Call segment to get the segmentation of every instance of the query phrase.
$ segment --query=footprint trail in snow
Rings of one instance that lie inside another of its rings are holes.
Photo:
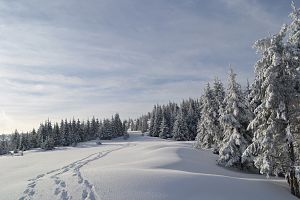
[[[36,187],[39,182],[45,179],[52,179],[54,184],[54,190],[53,195],[57,198],[55,199],[64,200],[78,199],[85,200],[95,200],[99,198],[96,192],[93,184],[89,182],[89,180],[82,176],[80,169],[91,162],[92,162],[101,158],[114,151],[116,151],[129,146],[129,144],[125,144],[111,150],[108,150],[92,154],[82,159],[76,161],[63,167],[58,169],[52,170],[44,174],[41,174],[32,179],[28,179],[29,183],[23,193],[19,200],[30,200],[34,199],[37,194]],[[72,195],[68,192],[67,185],[66,181],[62,180],[64,176],[71,176],[77,179],[76,182],[81,187],[82,191],[81,197],[72,198]]]

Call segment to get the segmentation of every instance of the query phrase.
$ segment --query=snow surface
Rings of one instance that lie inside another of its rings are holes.
[[[82,143],[75,147],[62,147],[52,151],[45,151],[33,150],[24,152],[24,156],[0,156],[0,200],[23,199],[41,199],[46,200],[61,199],[66,200],[71,199],[75,200],[86,199],[140,199],[147,200],[172,199],[219,200],[249,199],[263,200],[267,199],[278,200],[298,199],[290,194],[285,180],[277,178],[267,179],[261,175],[241,173],[237,171],[229,170],[216,165],[217,156],[208,151],[194,149],[191,142],[178,142],[143,136],[137,132],[132,132],[128,140],[118,139],[110,141],[103,141],[103,145],[97,146],[95,141]]]

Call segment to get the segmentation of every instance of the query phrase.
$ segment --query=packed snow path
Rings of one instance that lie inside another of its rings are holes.
[[[141,199],[145,200],[164,199],[201,199],[206,200],[233,199],[270,199],[274,200],[295,199],[289,192],[284,179],[267,179],[263,176],[259,175],[242,173],[220,167],[215,164],[216,156],[209,151],[192,149],[192,142],[176,142],[143,136],[139,133],[131,133],[128,142],[121,139],[106,141],[100,146],[96,145],[94,141],[79,144],[78,147],[57,148],[56,150],[46,152],[35,150],[25,152],[23,157],[14,157],[6,156],[0,157],[0,178],[0,199],[6,200],[49,199],[73,200],[122,199]]]

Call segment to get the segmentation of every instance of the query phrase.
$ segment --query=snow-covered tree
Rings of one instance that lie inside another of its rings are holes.
[[[104,119],[103,122],[102,136],[103,138],[101,139],[111,139],[112,137],[112,127],[111,123],[109,119]]]
[[[221,144],[219,154],[219,158],[218,163],[227,167],[236,166],[241,166],[241,158],[242,154],[250,143],[251,141],[251,137],[249,133],[246,129],[249,123],[253,116],[248,107],[245,99],[240,85],[236,81],[236,75],[231,68],[229,76],[227,93],[224,102],[226,106],[220,118],[223,128],[224,132],[224,137]]]
[[[289,34],[286,46],[287,51],[286,55],[287,63],[286,72],[288,75],[286,82],[287,95],[286,96],[288,102],[286,105],[286,109],[287,111],[286,116],[288,123],[287,131],[288,139],[288,145],[289,157],[291,161],[291,166],[288,170],[288,178],[291,190],[292,193],[300,198],[299,184],[299,180],[296,179],[295,170],[295,165],[300,166],[300,134],[299,136],[300,128],[300,65],[300,9],[295,6],[294,2],[292,2],[292,12],[290,16],[292,20],[291,24],[288,26],[288,30]]]
[[[30,149],[29,144],[29,134],[27,133],[23,133],[21,134],[20,145],[20,150],[25,151],[29,149]]]
[[[7,154],[9,151],[9,140],[7,135],[3,134],[1,135],[0,136],[0,155]]]
[[[197,126],[197,132],[196,141],[194,145],[197,148],[209,148],[213,147],[214,143],[213,144],[213,139],[216,133],[219,133],[220,131],[218,126],[216,126],[217,115],[216,110],[216,105],[213,90],[211,89],[209,84],[208,83],[205,89],[204,94],[202,97],[202,104],[201,119],[198,121]]]
[[[249,125],[249,129],[253,131],[254,135],[252,143],[248,147],[243,154],[243,161],[248,160],[253,160],[255,166],[259,169],[261,173],[268,174],[277,174],[281,172],[286,172],[291,165],[291,161],[289,153],[288,144],[290,139],[289,132],[286,131],[289,125],[288,116],[289,90],[289,83],[291,76],[290,76],[286,60],[286,49],[283,41],[288,27],[284,26],[279,33],[272,36],[257,41],[254,45],[262,55],[261,59],[256,63],[255,68],[256,75],[255,80],[255,89],[252,91],[254,96],[253,100],[255,104],[259,103],[254,110],[255,117]]]
[[[188,135],[187,123],[186,122],[184,119],[182,110],[180,109],[176,117],[176,118],[173,129],[173,139],[177,141],[182,141],[187,140],[186,136]]]
[[[113,133],[114,137],[121,136],[125,133],[124,132],[122,122],[118,113],[116,113],[113,118],[112,123]]]
[[[29,140],[30,146],[32,148],[36,148],[40,146],[39,139],[39,137],[35,129],[33,129],[30,134],[31,136]]]
[[[214,103],[213,105],[212,103],[213,109],[215,109],[214,123],[216,127],[215,126],[215,131],[213,135],[214,151],[218,152],[223,138],[223,128],[220,123],[220,118],[223,112],[224,112],[225,104],[224,100],[225,96],[225,92],[223,84],[218,78],[215,78],[214,83],[213,89],[214,99]]]
[[[195,103],[190,98],[189,102],[189,106],[186,117],[185,117],[187,124],[188,128],[188,132],[187,139],[190,140],[195,140],[196,134],[197,136],[197,127],[198,115],[196,109]]]
[[[47,136],[45,140],[41,143],[41,148],[45,150],[51,150],[55,147],[53,138],[49,136]]]
[[[156,111],[154,117],[153,132],[152,136],[157,137],[159,136],[161,121],[162,123],[162,110],[161,106],[157,106]]]
[[[154,126],[155,120],[156,110],[156,106],[154,106],[154,107],[151,114],[150,121],[149,130],[149,134],[150,136],[154,136]]]
[[[169,137],[169,128],[166,122],[166,120],[164,116],[162,122],[162,124],[161,122],[159,137],[165,139]]]

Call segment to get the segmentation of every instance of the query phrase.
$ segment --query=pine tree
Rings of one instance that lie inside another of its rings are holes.
[[[46,121],[45,124],[43,124],[41,123],[38,130],[39,139],[39,143],[40,145],[46,140],[47,136],[47,132]]]
[[[42,142],[41,147],[42,149],[47,150],[51,150],[55,148],[53,147],[55,147],[53,138],[49,136],[47,136],[45,140]]]
[[[153,132],[152,136],[157,137],[159,136],[161,122],[162,120],[162,110],[161,106],[157,106],[157,107],[154,118],[153,131]]]
[[[76,126],[77,128],[79,140],[80,142],[84,141],[84,122],[80,122],[80,121],[78,118],[77,121]]]
[[[213,95],[214,93],[214,103],[213,105],[212,103],[213,109],[215,109],[215,113],[214,120],[215,128],[213,136],[214,150],[216,152],[218,152],[223,138],[223,128],[220,123],[220,118],[224,109],[226,105],[224,104],[225,92],[224,87],[221,81],[217,78],[216,78],[214,82]]]
[[[113,134],[116,136],[114,137],[122,136],[124,133],[122,122],[120,118],[118,113],[116,113],[113,118],[112,124],[113,128]]]
[[[29,137],[28,133],[22,133],[20,136],[20,145],[19,149],[23,151],[25,151],[29,149]]]
[[[30,139],[31,147],[34,148],[40,147],[39,144],[39,137],[35,129],[34,128],[31,132],[31,138]]]
[[[61,126],[62,132],[62,136],[61,134],[62,138],[62,144],[63,146],[67,146],[70,145],[70,140],[69,142],[70,135],[69,137],[70,133],[69,128],[69,124],[66,118],[64,122],[63,121],[63,126]]]
[[[96,139],[96,135],[98,131],[98,125],[96,120],[95,117],[93,117],[91,123],[91,127],[89,136],[89,140],[91,140]]]
[[[61,135],[58,123],[55,123],[53,129],[53,135],[54,145],[57,146],[61,145],[61,137],[60,137]]]
[[[3,134],[1,135],[0,136],[0,155],[3,155],[8,153],[9,151],[9,143],[7,135]]]
[[[287,138],[289,158],[291,163],[289,168],[287,170],[287,178],[291,189],[291,193],[300,198],[299,183],[299,176],[297,181],[295,167],[300,165],[300,137],[299,133],[300,129],[300,117],[299,119],[300,111],[300,72],[299,68],[300,64],[300,33],[299,35],[300,27],[300,9],[295,6],[294,2],[292,2],[292,12],[290,15],[292,21],[288,28],[289,33],[287,43],[285,46],[287,50],[286,59],[287,59],[286,74],[289,76],[285,79],[286,83],[286,96],[287,100],[286,107],[287,105],[286,111],[287,110],[286,116],[288,123],[287,129],[286,130],[287,134]]]
[[[165,139],[169,137],[169,127],[168,127],[164,116],[162,122],[162,124],[161,122],[159,137]]]
[[[86,125],[84,131],[84,141],[88,141],[89,139],[90,134],[91,130],[91,124],[89,118],[86,123]]]
[[[11,149],[14,151],[18,151],[20,148],[20,135],[18,131],[16,129],[14,133],[11,137],[11,143],[10,141],[11,146]]]
[[[152,111],[150,119],[149,134],[150,136],[154,136],[154,123],[156,110],[156,106],[155,105]]]
[[[221,124],[223,127],[224,133],[224,137],[221,146],[219,154],[219,158],[218,163],[227,167],[236,166],[241,166],[241,158],[242,154],[250,143],[252,138],[251,138],[250,134],[246,129],[249,123],[252,118],[252,114],[247,106],[247,104],[240,86],[236,81],[236,75],[231,68],[229,76],[228,85],[228,90],[224,101],[226,106],[223,113],[221,117]]]
[[[290,134],[287,130],[289,123],[288,119],[289,111],[287,110],[290,90],[288,82],[289,82],[289,78],[293,79],[289,74],[285,54],[285,46],[283,42],[287,29],[284,25],[279,33],[269,37],[259,40],[255,43],[255,47],[261,52],[262,56],[260,60],[256,63],[255,68],[256,75],[255,82],[255,86],[260,88],[253,90],[255,103],[259,102],[255,109],[255,117],[248,126],[253,131],[254,135],[252,143],[245,151],[243,154],[243,161],[249,160],[253,160],[256,167],[264,174],[277,174],[282,172],[286,172],[291,165],[291,161],[288,149]]]
[[[73,119],[71,124],[70,135],[70,143],[72,146],[76,146],[80,140],[79,129],[77,128],[81,128],[77,126],[77,123],[73,117]]]
[[[213,92],[212,88],[211,90],[209,83],[205,89],[204,94],[202,97],[202,110],[201,119],[198,121],[197,126],[197,132],[196,141],[194,145],[197,148],[209,148],[213,147],[213,139],[215,135],[215,133],[219,133],[219,131],[220,131],[218,126],[216,126],[216,119],[217,117],[215,100]]]
[[[174,122],[173,135],[173,139],[177,141],[183,141],[187,140],[186,136],[188,135],[188,131],[186,122],[183,117],[183,113],[181,109],[180,109],[176,117],[175,124]]]
[[[147,132],[149,128],[148,125],[148,117],[146,116],[142,116],[142,121],[141,132],[143,133]]]
[[[197,123],[198,119],[197,114],[195,110],[194,102],[190,99],[189,104],[189,108],[187,113],[186,120],[188,127],[188,132],[187,139],[190,140],[195,140],[195,138],[197,134]]]
[[[103,138],[101,139],[112,139],[112,128],[111,121],[108,119],[104,119],[103,122],[103,127],[102,132]]]

